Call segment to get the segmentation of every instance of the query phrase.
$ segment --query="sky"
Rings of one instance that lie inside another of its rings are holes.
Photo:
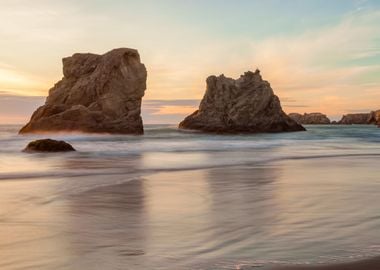
[[[197,108],[206,88],[205,80],[208,76],[223,74],[236,79],[246,71],[259,68],[264,79],[269,81],[276,94],[280,97],[284,112],[324,112],[333,119],[339,119],[343,113],[367,112],[380,108],[380,0],[286,0],[134,0],[56,0],[0,0],[0,124],[13,123],[25,123],[36,108],[43,104],[49,89],[62,78],[62,58],[78,52],[104,53],[114,48],[125,47],[138,49],[142,60],[148,71],[148,81],[142,109],[144,123],[177,123]]]

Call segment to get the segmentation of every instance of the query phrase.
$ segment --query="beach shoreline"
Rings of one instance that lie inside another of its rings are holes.
[[[277,266],[273,266],[266,269],[269,270],[375,270],[380,269],[380,256],[376,257],[375,257],[357,261],[337,263],[335,264],[308,265],[299,265]]]

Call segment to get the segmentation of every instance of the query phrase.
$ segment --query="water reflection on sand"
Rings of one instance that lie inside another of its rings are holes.
[[[328,158],[297,160],[287,160],[254,165],[227,166],[216,168],[153,173],[153,169],[146,175],[111,174],[25,180],[0,181],[0,269],[233,269],[237,265],[260,265],[270,261],[307,262],[328,261],[341,258],[380,254],[377,235],[380,230],[380,220],[378,213],[380,180],[378,176],[380,172],[373,158]],[[128,159],[119,159],[120,168],[136,171],[147,165],[154,167],[154,158],[158,163],[157,155],[144,158],[137,155]],[[82,165],[79,158],[60,164],[71,169],[96,166],[87,159]],[[161,162],[177,162],[163,154]],[[224,153],[213,153],[203,158],[212,159]]]

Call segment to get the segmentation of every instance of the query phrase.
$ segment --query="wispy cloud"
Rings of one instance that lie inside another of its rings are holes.
[[[380,66],[378,62],[374,64],[372,58],[379,54],[380,43],[378,38],[380,34],[380,29],[376,26],[380,24],[380,12],[370,12],[348,16],[338,25],[303,34],[299,36],[270,39],[254,46],[255,53],[252,57],[262,68],[264,72],[280,96],[286,95],[294,97],[302,103],[309,106],[309,110],[315,111],[319,110],[333,115],[342,113],[353,108],[374,108],[379,107],[380,93],[380,78],[372,74],[380,74]]]
[[[47,83],[42,81],[31,74],[27,74],[21,71],[19,71],[15,68],[9,65],[4,64],[0,64],[0,91],[7,92],[15,94],[28,95],[36,95],[45,93],[47,88],[49,87]]]
[[[0,124],[10,124],[8,123],[21,124],[26,123],[36,108],[44,103],[45,97],[39,96],[20,96],[14,95],[4,92],[0,92]]]
[[[142,108],[142,112],[143,118],[145,123],[158,123],[156,124],[167,123],[176,124],[180,122],[185,117],[193,112],[198,109],[199,104],[200,100],[196,99],[184,99],[182,100],[143,100]]]
[[[177,61],[173,55],[167,55],[162,57],[166,62],[155,62],[150,73],[150,79],[151,83],[147,93],[149,98],[156,98],[162,95],[168,98],[201,98],[205,88],[205,78],[209,75],[223,73],[232,77],[237,77],[248,69],[260,68],[265,79],[269,80],[276,93],[281,98],[287,97],[295,99],[297,103],[290,104],[283,102],[284,108],[288,111],[298,107],[300,112],[306,111],[321,111],[333,115],[339,114],[357,107],[375,108],[380,106],[380,77],[374,75],[380,73],[380,12],[371,10],[361,10],[347,15],[339,23],[307,31],[301,34],[293,35],[278,35],[261,40],[253,41],[248,38],[243,38],[235,40],[216,40],[205,42],[194,51],[189,51]]]

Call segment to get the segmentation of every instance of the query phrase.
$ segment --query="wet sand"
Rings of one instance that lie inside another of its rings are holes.
[[[278,267],[270,268],[270,270],[376,270],[380,269],[380,257],[377,257],[369,259],[355,262],[328,265],[308,266],[294,266]]]
[[[370,173],[374,165],[369,158],[356,158],[354,162],[363,164],[355,169],[356,174],[362,175],[362,180],[357,182],[352,170],[342,168],[353,168],[353,159],[328,159],[280,161],[264,165],[232,167],[156,173],[124,182],[125,175],[87,176],[72,178],[47,178],[43,179],[0,181],[0,263],[0,269],[47,269],[69,270],[74,269],[142,269],[211,270],[220,269],[321,270],[380,269],[379,259],[339,265],[317,266],[300,266],[301,263],[328,263],[337,258],[341,261],[352,256],[379,256],[377,232],[379,228],[377,201],[378,195],[378,173]]]

